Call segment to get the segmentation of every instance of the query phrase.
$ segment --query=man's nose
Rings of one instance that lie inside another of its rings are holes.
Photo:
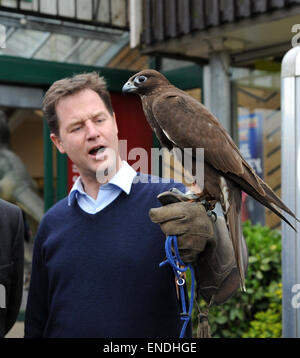
[[[88,140],[92,140],[99,137],[100,135],[99,131],[96,125],[96,124],[91,121],[87,121],[86,124],[87,134],[87,138]]]

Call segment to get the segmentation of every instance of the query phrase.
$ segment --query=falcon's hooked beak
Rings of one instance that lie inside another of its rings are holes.
[[[124,93],[129,93],[134,92],[139,88],[135,86],[133,82],[129,81],[125,83],[122,89],[123,94]]]

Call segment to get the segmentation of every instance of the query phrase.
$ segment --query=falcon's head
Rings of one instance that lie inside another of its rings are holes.
[[[122,93],[136,93],[140,95],[146,95],[150,93],[157,88],[161,88],[163,86],[169,86],[170,82],[162,74],[157,71],[153,70],[144,70],[137,73],[130,78],[124,85],[122,89]]]

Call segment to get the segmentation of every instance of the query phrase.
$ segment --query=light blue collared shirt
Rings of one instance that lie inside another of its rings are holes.
[[[132,184],[134,179],[137,174],[135,170],[125,161],[122,161],[122,164],[118,172],[111,178],[109,182],[100,186],[96,201],[84,191],[80,177],[76,180],[68,196],[68,203],[69,207],[76,199],[78,204],[82,210],[90,214],[95,214],[103,209],[116,199],[120,194],[123,190],[127,195],[130,193]]]

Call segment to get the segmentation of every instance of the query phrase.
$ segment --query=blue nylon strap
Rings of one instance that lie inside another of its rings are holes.
[[[166,264],[170,264],[173,269],[174,273],[176,277],[176,281],[179,288],[182,308],[181,318],[184,322],[181,330],[179,338],[184,338],[186,329],[188,324],[191,320],[193,307],[194,295],[194,282],[195,284],[194,271],[191,264],[187,264],[189,265],[184,264],[180,257],[177,242],[177,237],[174,235],[167,237],[165,243],[165,251],[167,259],[161,263],[160,262],[160,267]],[[187,310],[185,292],[184,287],[185,281],[182,276],[182,273],[188,271],[186,270],[190,269],[191,275],[191,294],[189,308],[188,313]]]

